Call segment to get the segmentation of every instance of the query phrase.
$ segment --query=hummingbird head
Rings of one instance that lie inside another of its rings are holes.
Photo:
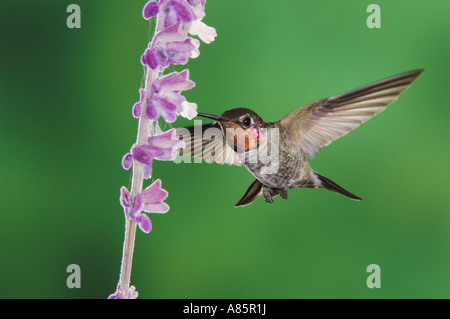
[[[213,119],[220,125],[228,145],[238,153],[245,152],[258,147],[265,139],[262,129],[264,128],[264,122],[260,116],[252,110],[245,108],[236,108],[224,112],[218,116],[202,113],[198,113],[198,116],[200,116]]]

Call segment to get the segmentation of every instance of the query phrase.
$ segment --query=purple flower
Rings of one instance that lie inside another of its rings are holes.
[[[130,286],[126,296],[124,296],[120,290],[121,287],[119,283],[118,285],[115,293],[110,295],[108,298],[109,299],[136,299],[138,296],[138,292],[136,291],[134,286]]]
[[[153,70],[159,69],[160,72],[164,71],[170,64],[178,65],[182,65],[186,64],[189,58],[196,58],[199,54],[199,41],[191,38],[187,36],[188,33],[198,36],[203,42],[208,43],[213,42],[217,34],[215,29],[206,25],[201,21],[205,15],[205,0],[169,0],[157,2],[155,1],[150,1],[144,6],[143,15],[146,20],[158,15],[157,33],[141,58],[141,63]]]
[[[146,179],[150,178],[152,171],[152,165],[153,159],[165,161],[170,161],[175,159],[178,153],[178,150],[185,147],[185,142],[181,141],[177,138],[175,129],[171,129],[171,130],[155,135],[149,137],[146,144],[139,146],[135,145],[131,148],[131,152],[125,155],[122,160],[122,165],[125,169],[129,169],[131,167],[132,159],[136,160],[144,164],[144,178]]]
[[[149,119],[156,121],[161,117],[167,122],[171,123],[175,121],[178,115],[181,115],[189,119],[193,119],[197,114],[197,105],[194,103],[189,103],[180,93],[183,91],[188,90],[194,87],[195,83],[189,79],[189,70],[185,70],[179,73],[174,72],[155,80],[150,91],[150,96],[147,100],[146,105],[146,113]],[[145,95],[145,90],[141,89],[140,92],[140,101],[133,105],[133,117],[140,117],[141,106],[144,101]]]
[[[164,71],[170,64],[179,65],[183,65],[187,63],[189,58],[196,58],[199,54],[198,48],[200,44],[198,40],[188,37],[187,38],[187,33],[183,28],[181,22],[176,24],[157,33],[147,49],[141,57],[141,63],[147,66],[151,69],[154,70],[159,67],[160,72]]]
[[[152,230],[152,225],[148,216],[142,213],[143,211],[149,213],[165,213],[169,210],[169,206],[163,202],[168,197],[168,192],[161,188],[161,180],[158,179],[140,193],[133,201],[131,195],[126,187],[121,187],[121,192],[120,201],[125,213],[125,217],[130,217],[136,221],[143,232],[148,233]]]
[[[189,90],[195,86],[195,83],[189,79],[189,70],[185,70],[179,73],[175,72],[164,76],[155,81],[152,87],[152,95],[147,106],[147,115],[152,121],[157,121],[161,115],[165,121],[171,123],[175,121],[177,116],[181,115],[190,119],[194,118],[197,114],[197,105],[194,103],[190,103],[186,102],[186,98],[179,93],[182,91]]]
[[[201,21],[205,15],[205,0],[173,0],[169,1],[160,1],[159,5],[154,1],[148,2],[144,8],[143,15],[146,20],[159,14],[159,19],[161,22],[160,29],[172,27],[174,24],[181,23],[184,30],[193,35],[197,35],[203,42],[208,43],[212,42],[217,35],[215,29],[206,25]]]

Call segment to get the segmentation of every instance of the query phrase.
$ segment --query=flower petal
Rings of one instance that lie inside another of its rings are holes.
[[[130,217],[134,219],[141,214],[142,211],[145,204],[145,202],[143,202],[141,197],[139,196],[140,194],[135,198],[134,203],[134,204],[130,213],[129,214]]]
[[[167,28],[175,24],[180,21],[188,23],[195,19],[196,17],[194,13],[191,8],[185,0],[171,0],[166,6],[164,10],[165,15],[164,20],[164,26]]]
[[[132,165],[132,155],[129,153],[128,153],[124,155],[122,159],[122,165],[125,170],[128,170]]]
[[[156,109],[154,104],[150,101],[149,102],[147,105],[147,110],[146,108],[147,113],[147,117],[151,120],[153,121],[157,121],[159,119],[160,115],[160,114],[157,109]]]
[[[217,35],[215,28],[208,26],[201,21],[200,20],[197,20],[193,21],[189,29],[189,33],[193,35],[197,35],[202,41],[206,43],[210,43],[214,41],[214,40]]]
[[[131,150],[131,155],[132,153],[133,158],[142,163],[147,164],[151,164],[153,159],[153,153],[152,153],[148,150],[140,146],[133,146]]]
[[[146,50],[144,53],[141,57],[141,64],[142,64],[149,67],[150,69],[155,70],[158,66],[160,64],[156,54],[154,51],[154,49],[146,49]]]
[[[170,161],[175,159],[177,155],[180,148],[184,148],[186,146],[185,142],[181,141],[177,138],[175,129],[171,129],[171,130],[152,136],[148,138],[148,145],[154,147],[158,148],[163,151],[154,157],[155,159],[160,160]]]
[[[191,8],[186,1],[172,0],[167,6],[171,5],[181,21],[186,22],[190,22],[195,19],[195,16]]]
[[[140,114],[141,107],[141,103],[136,103],[133,105],[132,112],[133,117],[138,118],[139,118]]]
[[[183,52],[179,51],[175,49],[168,49],[167,53],[168,53],[169,58],[168,60],[169,64],[178,65],[184,65],[188,62],[189,58],[189,56]]]
[[[161,181],[162,180],[158,179],[145,189],[137,196],[136,200],[137,200],[139,196],[139,200],[146,204],[155,203],[161,202],[167,198],[168,194],[167,190],[161,189]]]
[[[162,95],[170,102],[177,106],[176,113],[178,116],[183,110],[183,108],[182,103],[187,100],[186,99],[183,95],[180,94],[180,92],[164,92]]]
[[[149,217],[145,214],[139,214],[138,216],[134,218],[136,222],[137,222],[139,227],[144,233],[148,233],[151,231],[152,227],[151,221],[150,221]]]
[[[138,292],[136,291],[134,286],[130,286],[130,287],[126,293],[126,295],[124,296],[121,291],[121,286],[119,283],[117,286],[116,292],[112,294],[107,298],[110,299],[136,299],[138,295]]]
[[[195,58],[199,56],[199,51],[198,49],[200,45],[200,43],[197,39],[189,38],[191,37],[187,38],[183,41],[174,41],[166,43],[167,51],[169,54],[169,59],[173,59],[175,58],[172,56],[176,51],[178,54],[182,54],[189,58]]]
[[[180,72],[174,72],[163,76],[154,82],[154,86],[160,91],[184,91],[189,90],[195,87],[195,83],[189,79],[189,70],[187,69]]]
[[[144,6],[142,14],[144,18],[144,19],[148,20],[153,17],[154,17],[158,14],[159,10],[159,6],[157,2],[155,1],[150,1]]]
[[[149,145],[151,145],[162,148],[167,147],[168,147],[167,142],[171,141],[174,134],[175,129],[172,129],[167,131],[156,134],[149,137],[148,136],[148,141]]]
[[[121,193],[120,198],[121,205],[125,208],[128,208],[132,206],[133,204],[133,199],[130,193],[126,187],[122,186],[120,190]]]
[[[160,116],[164,118],[165,122],[172,123],[176,120],[177,114],[176,115],[177,106],[166,99],[167,98],[157,96],[153,99],[152,103],[154,107],[160,115]]]
[[[133,109],[132,112],[134,117],[137,118],[140,116],[141,104],[143,102],[145,95],[145,91],[144,89],[140,89],[139,91],[140,95],[140,100],[133,105]]]
[[[128,291],[128,299],[136,299],[138,296],[138,292],[136,291],[134,286],[130,286],[129,290]]]
[[[173,64],[184,64],[188,62],[188,58],[194,58],[198,57],[199,53],[198,48],[200,44],[198,40],[191,38],[187,38],[182,41],[173,41],[165,43],[168,60]]]
[[[149,179],[151,177],[152,173],[152,164],[144,164],[143,171],[143,175],[144,179]]]
[[[181,23],[177,23],[172,26],[162,30],[157,33],[154,38],[151,45],[153,47],[157,45],[161,45],[165,44],[169,42],[178,41],[184,41],[187,37],[187,33],[183,28],[183,27]]]
[[[204,13],[205,8],[205,4],[206,0],[187,0],[191,7],[197,19],[201,20],[205,15],[205,11]]]
[[[170,208],[168,204],[161,202],[163,203],[151,203],[144,205],[143,211],[151,213],[166,213]]]
[[[182,116],[190,120],[191,120],[197,116],[197,105],[196,103],[192,103],[185,101],[183,103],[182,101],[183,111],[179,114]]]
[[[118,284],[116,291],[116,292],[108,296],[108,299],[124,299],[122,293],[120,291],[120,284]]]

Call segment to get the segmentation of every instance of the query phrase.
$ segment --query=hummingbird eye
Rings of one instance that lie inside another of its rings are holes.
[[[245,126],[249,126],[251,125],[251,121],[250,116],[249,118],[248,116],[244,118],[242,122]]]

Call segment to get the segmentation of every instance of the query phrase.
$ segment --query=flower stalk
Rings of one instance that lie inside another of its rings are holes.
[[[156,18],[156,24],[154,36],[141,58],[141,62],[146,68],[146,77],[144,89],[140,89],[140,101],[134,104],[132,111],[133,116],[139,119],[136,142],[129,151],[122,159],[122,165],[125,170],[133,166],[131,188],[131,193],[124,185],[120,191],[120,202],[124,210],[125,218],[125,231],[122,261],[119,281],[116,292],[108,297],[112,299],[126,299],[137,298],[138,294],[134,286],[130,286],[132,263],[137,225],[144,233],[150,233],[152,226],[149,216],[143,213],[166,213],[170,208],[164,201],[168,195],[167,191],[161,188],[161,182],[159,178],[143,190],[144,180],[152,177],[152,164],[153,160],[171,161],[175,159],[179,149],[185,147],[185,143],[177,139],[174,129],[156,134],[155,123],[161,118],[170,123],[174,122],[179,115],[191,119],[197,115],[197,105],[186,101],[181,92],[193,88],[196,84],[189,79],[189,71],[175,72],[165,75],[161,75],[170,64],[186,64],[189,58],[196,58],[199,54],[199,41],[187,35],[197,35],[203,42],[208,43],[212,42],[216,35],[215,29],[206,25],[201,21],[205,15],[204,10],[206,0],[153,0],[147,2],[142,12],[145,19]]]
[[[129,293],[130,283],[134,248],[137,222],[131,217],[126,217],[125,233],[124,237],[123,254],[120,275],[118,292],[126,299],[130,299]],[[145,103],[140,104],[140,114],[138,126],[138,131],[136,143],[138,145],[143,145],[147,137],[151,134],[153,134],[154,126],[153,124],[146,115]],[[131,192],[131,197],[135,198],[142,191],[144,178],[143,164],[135,160],[134,161],[133,166]],[[153,83],[158,77],[158,72],[147,67],[146,70],[145,92],[149,92],[147,88],[151,87]],[[148,94],[144,99],[145,102],[148,98]]]

